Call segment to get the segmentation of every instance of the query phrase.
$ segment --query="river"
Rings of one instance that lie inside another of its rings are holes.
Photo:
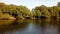
[[[9,20],[0,20],[0,23],[6,23],[6,22],[11,24],[3,24],[3,25],[0,25],[0,34],[60,34],[60,23],[59,23],[59,20],[56,19],[36,19],[36,20],[31,20],[31,19],[24,19],[24,20],[19,19],[19,20],[14,20],[14,21],[11,21],[11,20],[9,21]],[[11,23],[10,22],[11,22]]]

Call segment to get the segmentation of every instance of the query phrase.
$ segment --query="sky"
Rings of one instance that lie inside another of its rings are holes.
[[[37,6],[45,5],[46,6],[56,6],[59,1],[60,3],[60,0],[0,0],[0,2],[2,2],[8,4],[20,5],[21,5],[25,6],[31,10],[33,8]]]

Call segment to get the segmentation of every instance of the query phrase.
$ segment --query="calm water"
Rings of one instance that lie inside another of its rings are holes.
[[[60,23],[59,23],[59,20],[56,20],[56,19],[36,19],[36,20],[31,20],[31,19],[29,19],[27,20],[26,18],[25,20],[0,20],[0,23],[10,23],[10,24],[4,24],[4,25],[0,25],[0,34],[60,34]],[[11,24],[12,23],[12,24]]]

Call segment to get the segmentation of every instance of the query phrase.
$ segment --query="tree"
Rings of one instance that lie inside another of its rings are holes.
[[[59,6],[60,8],[60,2],[58,2],[57,6]]]

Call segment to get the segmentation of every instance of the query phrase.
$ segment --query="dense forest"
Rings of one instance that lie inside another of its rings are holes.
[[[58,2],[57,6],[48,7],[43,5],[35,7],[36,8],[32,9],[32,13],[34,17],[41,18],[39,17],[43,18],[41,17],[53,18],[51,17],[56,18],[59,16],[60,10],[60,2]]]
[[[13,17],[18,19],[21,18],[19,19],[29,18],[27,19],[33,18],[31,19],[40,18],[49,18],[54,17],[52,18],[57,18],[58,15],[59,17],[60,11],[60,1],[59,3],[58,1],[57,6],[48,7],[44,5],[38,6],[32,9],[31,11],[25,6],[20,5],[20,6],[15,5],[11,4],[9,5],[4,3],[0,3],[0,18],[3,14],[3,17],[8,17],[7,15],[13,16]],[[4,15],[5,13],[5,16]]]

